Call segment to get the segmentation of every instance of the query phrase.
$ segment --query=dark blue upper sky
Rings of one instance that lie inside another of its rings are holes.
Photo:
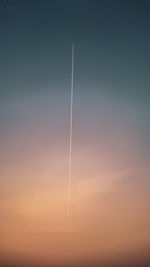
[[[139,99],[143,99],[147,102],[149,98],[149,86],[150,52],[149,54],[150,40],[150,36],[149,32],[150,24],[150,2],[145,0],[137,1],[133,0],[127,1],[106,0],[100,1],[90,1],[48,0],[42,1],[28,0],[24,1],[12,0],[0,0],[0,56],[1,60],[0,65],[0,88],[2,93],[7,92],[7,93],[24,90],[39,90],[46,84],[56,85],[59,84],[67,86],[70,73],[70,62],[71,44],[74,39],[76,52],[75,62],[76,74],[76,83],[78,87],[95,90],[99,90],[99,84],[111,93],[124,94]]]

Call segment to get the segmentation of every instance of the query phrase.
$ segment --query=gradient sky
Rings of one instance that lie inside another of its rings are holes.
[[[42,1],[26,0],[0,0],[0,237],[0,253],[9,258],[19,256],[50,261],[64,261],[77,259],[106,257],[110,258],[118,253],[128,252],[140,247],[148,247],[150,243],[150,217],[148,212],[150,204],[150,75],[150,15],[150,4],[148,0],[113,1],[49,0]],[[66,219],[68,171],[70,86],[71,72],[71,46],[74,39],[75,45],[75,68],[73,120],[73,140],[71,206],[70,226]]]

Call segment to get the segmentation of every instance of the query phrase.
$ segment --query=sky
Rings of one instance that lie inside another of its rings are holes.
[[[0,259],[12,260],[21,259],[37,260],[41,262],[62,264],[69,261],[73,262],[110,260],[131,255],[137,260],[139,256],[144,257],[150,247],[150,218],[149,214],[150,198],[150,84],[149,76],[150,64],[150,32],[150,2],[146,0],[132,0],[128,1],[110,0],[75,0],[43,0],[0,0],[0,219]],[[71,206],[69,222],[67,215],[67,199],[69,156],[69,126],[70,104],[71,68],[71,50],[73,41],[75,46],[73,120],[72,164]]]

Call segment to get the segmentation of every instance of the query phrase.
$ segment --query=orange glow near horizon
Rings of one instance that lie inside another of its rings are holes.
[[[114,128],[107,132],[98,129],[94,130],[89,124],[80,125],[81,134],[74,128],[73,145],[72,172],[71,203],[71,214],[68,222],[67,213],[67,192],[68,170],[68,154],[67,135],[63,140],[61,132],[45,131],[37,121],[31,122],[28,127],[16,129],[12,136],[8,136],[9,144],[2,144],[4,159],[1,171],[1,184],[0,207],[1,211],[0,230],[1,239],[0,244],[0,251],[5,255],[20,255],[31,258],[42,259],[49,261],[61,261],[86,258],[96,258],[115,255],[124,251],[129,251],[150,241],[148,206],[150,199],[148,189],[150,169],[141,162],[142,152],[140,146],[140,137],[135,129],[129,123],[114,122]],[[88,133],[86,127],[90,127]]]

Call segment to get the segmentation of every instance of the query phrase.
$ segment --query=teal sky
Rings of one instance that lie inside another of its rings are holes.
[[[39,1],[29,0],[0,0],[0,164],[0,234],[3,238],[0,242],[0,253],[8,259],[22,257],[37,259],[49,262],[77,261],[91,259],[96,259],[100,260],[105,257],[109,260],[117,255],[133,255],[137,260],[139,254],[143,257],[150,247],[150,219],[149,215],[150,193],[150,161],[150,81],[149,77],[150,63],[150,2],[146,0],[132,0],[128,1],[110,0],[94,1],[52,0]],[[71,206],[72,204],[71,227],[79,230],[77,234],[65,232],[66,187],[68,171],[69,125],[71,70],[71,49],[73,40],[75,44],[73,125],[72,174],[73,183]]]

